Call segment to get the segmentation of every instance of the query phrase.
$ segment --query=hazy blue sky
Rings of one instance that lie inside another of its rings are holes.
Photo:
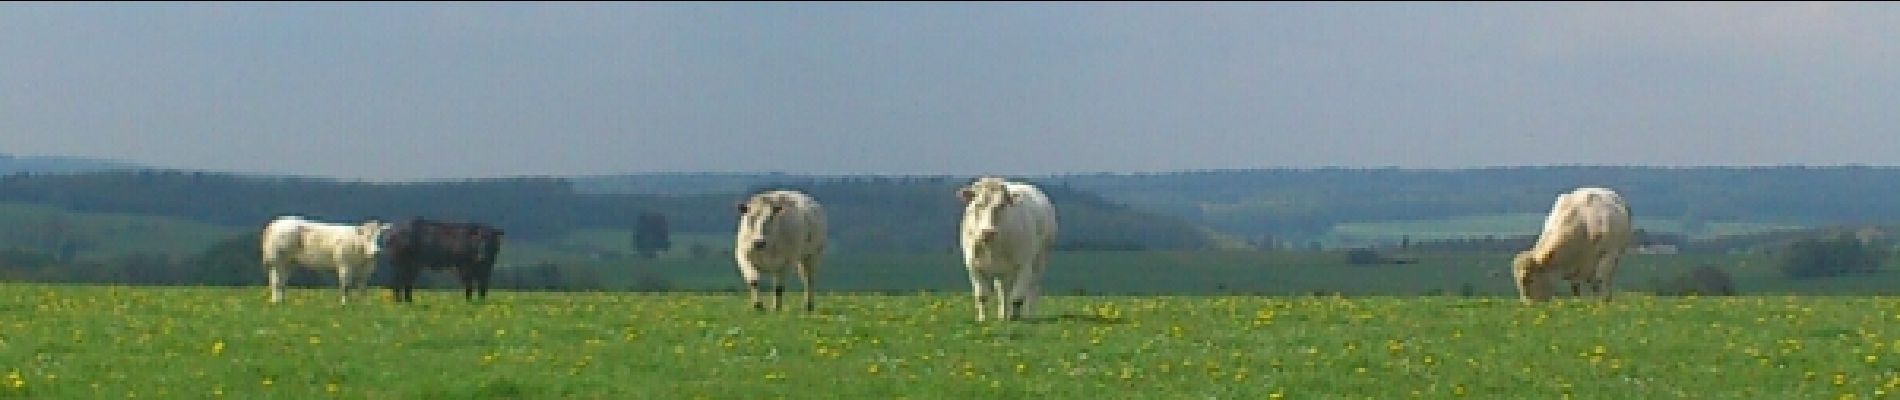
[[[682,171],[776,171],[810,173],[1025,174],[1328,166],[1454,167],[1567,164],[1707,165],[1846,164],[1900,165],[1900,3],[1318,3],[1212,4],[932,3],[292,4],[0,3],[0,153],[111,158],[165,167],[383,180]]]

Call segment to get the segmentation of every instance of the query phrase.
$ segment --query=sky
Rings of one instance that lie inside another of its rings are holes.
[[[1042,174],[1321,167],[1453,168],[1540,165],[1752,166],[1761,165],[1900,165],[1900,3],[805,3],[59,3],[0,3],[0,154],[105,158],[167,168],[389,181],[670,172],[775,172],[829,174]]]

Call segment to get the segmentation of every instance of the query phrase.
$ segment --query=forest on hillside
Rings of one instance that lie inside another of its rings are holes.
[[[1213,171],[1139,175],[1076,175],[1053,178],[1078,188],[1108,194],[1114,199],[1137,207],[1206,223],[1220,230],[1241,234],[1312,235],[1343,222],[1442,218],[1462,215],[1546,212],[1557,194],[1582,186],[1611,187],[1623,194],[1637,218],[1680,220],[1690,230],[1714,222],[1781,222],[1815,226],[1885,224],[1900,221],[1900,168],[1868,167],[1725,167],[1688,168],[1578,167],[1517,167],[1453,170],[1345,169]]]
[[[1637,218],[1675,220],[1691,234],[1708,224],[1728,222],[1767,222],[1810,226],[1891,224],[1900,221],[1900,168],[1852,166],[1822,167],[1783,166],[1751,167],[1542,166],[1463,169],[1335,168],[1190,171],[1136,174],[1105,173],[1032,176],[1025,179],[1098,194],[1107,200],[1141,210],[1183,218],[1222,232],[1248,238],[1272,235],[1295,240],[1320,236],[1339,224],[1371,221],[1426,220],[1475,215],[1545,213],[1557,194],[1579,186],[1605,186],[1623,193]],[[755,184],[815,178],[783,174],[655,174],[576,178],[578,190],[608,193],[692,193],[704,181],[709,186]]]
[[[147,170],[79,173],[18,173],[0,176],[0,211],[9,223],[0,240],[0,280],[19,281],[246,285],[257,281],[255,228],[277,214],[299,214],[330,220],[419,216],[489,222],[509,231],[510,249],[525,249],[535,258],[509,267],[500,284],[508,288],[577,289],[612,287],[657,290],[727,283],[730,265],[715,239],[730,234],[735,204],[747,193],[770,189],[797,189],[813,194],[828,208],[835,251],[861,273],[911,276],[911,262],[953,263],[955,226],[960,206],[954,192],[969,177],[814,177],[790,175],[716,175],[721,193],[611,193],[587,179],[525,178],[403,183],[368,183],[306,178]],[[1544,212],[1555,193],[1577,185],[1603,185],[1623,190],[1640,218],[1698,219],[1711,225],[1730,220],[1789,220],[1826,228],[1698,238],[1667,232],[1643,232],[1640,243],[1672,245],[1700,260],[1739,254],[1754,260],[1744,280],[1757,285],[1770,279],[1880,275],[1894,259],[1894,212],[1881,204],[1895,202],[1896,170],[1872,168],[1765,168],[1760,171],[1630,168],[1556,167],[1461,171],[1348,170],[1183,172],[1179,174],[1030,177],[1058,204],[1063,254],[1095,254],[1090,269],[1128,259],[1171,260],[1175,257],[1295,257],[1303,263],[1358,268],[1415,268],[1420,256],[1490,257],[1527,247],[1532,236],[1516,235],[1408,240],[1389,247],[1319,249],[1316,245],[1257,252],[1194,251],[1238,248],[1229,238],[1257,231],[1276,236],[1353,222]],[[644,231],[658,216],[672,233],[693,234],[693,245],[661,259],[624,252],[639,245],[613,235]],[[691,175],[678,175],[653,187],[693,188]],[[322,285],[323,277],[306,274],[297,283]],[[599,239],[591,244],[570,246],[575,235]],[[1706,265],[1702,272],[1727,271],[1733,265]],[[1685,274],[1665,281],[1700,282]],[[1426,224],[1408,229],[1432,229],[1443,224]],[[932,271],[957,271],[953,264]]]
[[[1201,249],[1233,244],[1225,238],[1277,237],[1296,242],[1352,222],[1434,219],[1476,215],[1544,213],[1557,193],[1579,186],[1607,186],[1623,192],[1639,220],[1671,219],[1691,235],[1702,226],[1735,221],[1770,222],[1804,226],[1895,224],[1900,215],[1900,169],[1866,167],[1659,168],[1646,167],[1519,167],[1457,170],[1358,169],[1196,171],[1154,174],[1085,174],[1022,178],[1040,184],[1058,204],[1064,247],[1082,249]],[[183,171],[144,170],[79,173],[18,173],[0,176],[0,202],[52,205],[75,211],[170,216],[233,227],[256,227],[275,215],[296,214],[331,220],[430,218],[482,221],[505,228],[515,240],[538,240],[581,229],[632,230],[643,216],[661,215],[673,232],[722,233],[732,230],[733,206],[748,192],[789,187],[810,192],[829,208],[838,247],[860,251],[943,251],[951,248],[959,207],[952,192],[971,177],[933,176],[805,176],[785,174],[673,174],[575,178],[537,177],[402,183],[370,183],[294,177],[267,177]],[[615,191],[647,188],[653,193]]]
[[[511,240],[544,240],[579,229],[632,230],[644,216],[661,216],[671,231],[685,233],[725,233],[733,231],[736,204],[749,192],[770,188],[792,188],[809,192],[828,208],[835,247],[857,251],[942,251],[954,247],[955,224],[961,212],[954,193],[962,181],[937,178],[854,178],[762,185],[740,192],[709,194],[615,194],[579,192],[563,178],[523,178],[411,183],[368,183],[292,177],[259,177],[197,172],[141,170],[64,174],[14,174],[0,177],[0,202],[51,205],[78,212],[118,213],[174,217],[234,227],[260,227],[276,215],[297,214],[322,220],[351,221],[372,218],[398,222],[413,216],[489,223],[505,230]],[[1063,233],[1059,246],[1079,248],[1162,249],[1199,249],[1213,246],[1212,235],[1192,223],[1119,205],[1096,195],[1059,186],[1044,188],[1058,204]]]

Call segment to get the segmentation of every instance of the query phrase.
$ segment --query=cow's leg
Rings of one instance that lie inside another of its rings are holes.
[[[1611,282],[1613,275],[1622,254],[1621,250],[1612,250],[1599,259],[1595,275],[1593,277],[1595,287],[1601,294],[1603,301],[1607,302],[1611,300],[1613,293]]]
[[[1010,311],[1008,315],[1010,320],[1020,320],[1026,308],[1027,300],[1035,290],[1033,286],[1039,278],[1036,267],[1032,265],[1019,265],[1017,269],[1018,272],[1011,283],[1009,298]]]
[[[268,283],[270,287],[271,302],[276,303],[281,302],[284,296],[285,288],[285,276],[286,272],[281,264],[275,263],[270,263],[267,267]]]
[[[490,279],[492,275],[492,266],[487,269],[481,269],[476,271],[476,282],[478,285],[478,297],[484,301],[488,291]]]
[[[814,296],[813,290],[814,274],[818,260],[816,255],[809,255],[802,260],[798,268],[798,273],[804,292],[803,298],[805,311],[810,312],[815,311]]]
[[[998,274],[989,282],[996,306],[996,313],[998,320],[1006,321],[1015,318],[1011,312],[1012,308],[1011,288],[1013,288],[1014,276]]]
[[[754,309],[760,311],[764,309],[760,294],[760,280],[754,279],[745,281],[749,291],[751,304]]]
[[[454,269],[464,288],[465,296],[465,301],[472,302],[474,297],[474,277],[472,271],[466,267],[458,266]]]
[[[969,273],[969,278],[971,282],[975,304],[977,321],[985,321],[987,313],[988,286],[986,277],[972,269]]]
[[[777,273],[773,274],[774,291],[773,310],[776,311],[782,310],[784,290],[786,285],[785,269],[781,268]]]
[[[366,265],[355,280],[356,290],[358,293],[368,295],[369,292],[368,287],[369,282],[374,270],[374,263]]]
[[[403,296],[403,301],[413,303],[413,294],[415,286],[421,272],[421,266],[416,266],[406,271],[401,285]]]
[[[339,286],[340,304],[347,305],[347,301],[352,277],[352,267],[345,265],[338,265],[337,270]]]
[[[413,285],[419,271],[409,265],[399,264],[396,268],[392,284],[392,289],[396,294],[396,300],[399,302],[413,302],[412,293]]]
[[[1035,273],[1035,279],[1028,282],[1028,288],[1024,305],[1021,312],[1026,313],[1032,313],[1036,307],[1040,294],[1041,281],[1046,273],[1048,250],[1042,250],[1034,259],[1035,264],[1031,266]]]

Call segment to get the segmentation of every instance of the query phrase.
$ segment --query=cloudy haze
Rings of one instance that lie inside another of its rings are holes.
[[[909,174],[1027,174],[1330,166],[1458,167],[1567,164],[1655,165],[1900,164],[1900,6],[1889,3],[1323,3],[1206,4],[926,3],[288,4],[8,3],[0,6],[0,153],[97,157],[174,168],[387,180],[694,171]]]

